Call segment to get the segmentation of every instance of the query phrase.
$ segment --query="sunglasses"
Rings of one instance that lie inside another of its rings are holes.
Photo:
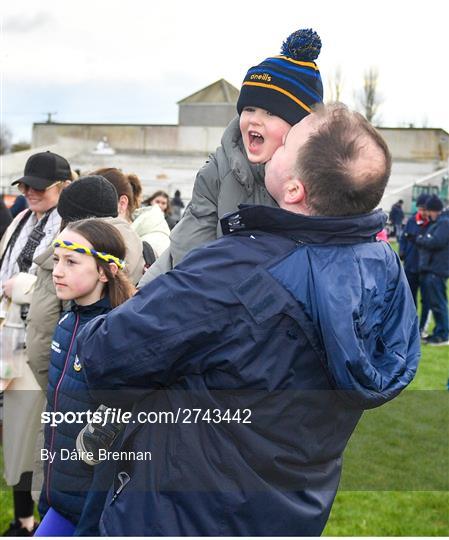
[[[30,188],[37,192],[43,193],[64,182],[65,181],[58,181],[43,189],[37,189],[26,184],[22,182],[18,183],[17,185],[18,189],[22,194],[26,194],[29,190]]]

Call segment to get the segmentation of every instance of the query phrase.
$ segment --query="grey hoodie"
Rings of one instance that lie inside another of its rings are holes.
[[[251,164],[248,160],[243,144],[239,123],[238,115],[231,122],[223,134],[220,146],[199,171],[196,177],[191,200],[181,220],[171,232],[171,242],[170,247],[150,268],[145,274],[139,283],[140,287],[147,283],[159,275],[170,270],[180,262],[189,251],[221,236],[220,219],[226,214],[237,210],[239,204],[258,204],[277,207],[277,204],[267,191],[264,182],[264,164]]]

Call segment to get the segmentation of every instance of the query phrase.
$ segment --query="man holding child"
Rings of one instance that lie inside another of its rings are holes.
[[[78,354],[90,388],[110,406],[121,405],[129,394],[137,400],[133,412],[196,409],[230,411],[229,421],[206,421],[128,425],[123,435],[122,451],[152,450],[152,462],[117,462],[115,479],[99,526],[104,535],[320,535],[324,528],[339,484],[343,451],[364,409],[378,406],[397,396],[413,379],[419,356],[419,334],[415,307],[400,261],[389,245],[374,238],[385,225],[385,215],[377,208],[390,174],[391,158],[384,140],[362,116],[339,104],[319,108],[291,129],[266,166],[265,184],[280,208],[244,206],[221,220],[224,237],[190,252],[176,268],[141,289],[131,300],[87,326],[80,337]],[[232,417],[231,412],[250,410],[250,423]]]

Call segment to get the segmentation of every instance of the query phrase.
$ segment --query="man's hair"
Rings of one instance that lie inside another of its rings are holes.
[[[321,122],[318,128],[301,148],[298,154],[296,167],[307,194],[307,204],[314,215],[334,216],[344,216],[361,214],[371,212],[379,203],[383,195],[391,170],[391,156],[386,143],[379,133],[361,114],[351,111],[341,103],[318,107],[315,113]]]

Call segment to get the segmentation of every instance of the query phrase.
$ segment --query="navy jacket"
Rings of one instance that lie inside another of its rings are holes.
[[[403,222],[405,215],[404,213],[401,205],[397,203],[395,203],[391,208],[389,216],[391,223],[395,225],[399,225]]]
[[[90,410],[95,411],[99,403],[94,403],[88,391],[85,377],[77,356],[77,347],[76,336],[83,326],[97,316],[109,312],[111,308],[109,299],[105,297],[91,306],[79,306],[73,303],[70,311],[64,314],[56,328],[51,347],[51,357],[47,395],[47,412],[83,412]],[[94,468],[86,464],[81,460],[64,459],[68,452],[75,450],[76,437],[85,424],[64,422],[53,428],[47,423],[45,427],[45,449],[57,453],[54,462],[44,461],[44,483],[39,504],[39,510],[42,515],[50,506],[75,524],[79,521],[87,495],[93,480]]]
[[[417,237],[416,241],[419,251],[419,270],[423,273],[431,272],[445,278],[449,277],[449,216],[441,214],[436,221],[429,226],[424,234]]]
[[[128,453],[116,465],[116,476],[99,525],[103,535],[175,535],[320,535],[325,525],[339,482],[343,450],[364,409],[377,406],[396,396],[414,377],[420,352],[416,311],[399,259],[387,243],[374,241],[376,233],[384,227],[385,217],[380,211],[352,218],[307,217],[271,207],[244,207],[221,221],[226,236],[190,253],[176,269],[144,286],[131,300],[88,325],[79,337],[80,356],[90,388],[102,392],[112,406],[132,393],[141,397],[133,413],[172,412],[171,420],[131,424],[126,428],[122,451],[152,451],[151,461],[126,460]]]
[[[429,221],[424,221],[420,218],[418,213],[416,213],[409,218],[404,228],[404,230],[399,243],[400,256],[404,263],[404,268],[407,273],[419,273],[419,258],[418,247],[416,244],[416,238],[420,235],[424,234],[429,224]]]

